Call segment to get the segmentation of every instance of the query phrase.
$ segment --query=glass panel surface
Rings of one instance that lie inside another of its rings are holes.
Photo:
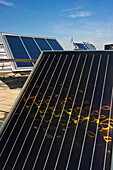
[[[13,55],[14,59],[30,59],[21,41],[19,37],[15,36],[5,35],[6,38],[10,48]],[[23,63],[17,62],[16,61],[17,67],[31,67],[34,65],[31,63],[27,63],[21,62]]]
[[[35,38],[35,39],[41,50],[50,50],[48,51],[52,50],[50,46],[48,44],[45,39],[39,38]]]
[[[51,170],[55,169],[70,170],[76,169],[85,170],[91,170],[89,169],[102,170],[105,166],[105,170],[110,170],[111,162],[110,164],[112,151],[111,153],[113,138],[113,75],[113,52],[97,51],[83,51],[77,52],[73,51],[67,52],[52,52],[44,52],[43,55],[33,71],[32,77],[27,83],[26,88],[22,96],[14,110],[4,130],[4,135],[1,135],[1,159],[2,157],[1,167],[6,169],[30,169],[34,169],[43,170],[41,169]]]
[[[79,48],[79,50],[87,50],[83,44],[81,43],[76,43],[76,44]]]
[[[25,37],[21,37],[23,42],[26,47],[28,52],[29,52],[31,59],[38,59],[41,53],[38,47],[34,41],[33,38]]]
[[[53,49],[54,50],[63,50],[63,49],[60,44],[59,44],[57,40],[53,39],[47,39],[48,42]]]
[[[94,48],[92,44],[85,44],[89,50],[96,50],[95,47]]]

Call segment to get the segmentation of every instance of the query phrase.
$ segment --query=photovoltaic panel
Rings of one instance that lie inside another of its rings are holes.
[[[90,50],[96,50],[96,48],[91,44],[86,44],[85,42],[85,46]]]
[[[1,37],[3,41],[4,45],[7,55],[9,58],[18,59],[38,59],[42,51],[63,50],[63,49],[59,43],[58,43],[56,39],[52,38],[49,38],[50,43],[49,43],[47,38],[32,37],[28,36],[16,35],[11,34],[1,33]],[[24,69],[25,70],[31,70],[33,68],[34,64],[35,63],[25,63],[15,62],[15,64],[11,63],[12,69],[13,71],[20,70],[20,71]]]
[[[66,170],[85,170],[112,170],[111,164],[113,135],[113,67],[113,52],[99,51],[84,51],[80,52],[73,51],[67,52],[63,51],[58,52],[52,51],[54,52],[45,52],[41,55],[39,60],[36,64],[15,105],[10,114],[10,117],[6,124],[2,130],[1,139],[1,168],[7,170],[22,169],[55,170],[59,169]]]
[[[47,50],[51,51],[52,49],[48,43],[47,43],[46,39],[39,38],[35,38],[35,40],[39,46],[41,50]]]
[[[22,44],[22,43],[19,37],[7,35],[6,37],[6,41],[7,40],[9,45],[14,59],[20,59],[21,58],[26,59],[30,59],[23,45]],[[33,67],[33,64],[31,63],[16,63],[18,62],[14,63],[18,66],[16,67]]]
[[[63,50],[63,49],[59,43],[57,43],[59,42],[54,39],[46,39],[54,51],[55,50]]]
[[[33,59],[37,59],[41,53],[40,49],[38,47],[33,39],[34,38],[27,37],[23,37],[21,38],[23,42],[26,47],[28,52],[29,52],[31,58]]]
[[[87,50],[87,48],[81,43],[74,43],[78,46],[79,50]]]

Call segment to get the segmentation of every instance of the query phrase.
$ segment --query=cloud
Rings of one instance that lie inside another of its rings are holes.
[[[14,5],[12,2],[8,2],[1,0],[0,0],[0,4],[7,5],[5,6],[10,6],[10,7]]]
[[[61,11],[63,12],[68,12],[81,9],[84,7],[77,7],[75,8],[65,9]]]
[[[79,12],[75,14],[72,14],[68,15],[72,18],[83,17],[87,17],[92,15],[92,13],[90,12]]]
[[[107,22],[100,20],[81,20],[83,21],[73,22],[68,22],[70,21],[62,22],[62,21],[51,25],[52,28],[50,33],[54,35],[55,37],[59,38],[59,42],[61,42],[63,47],[67,50],[72,49],[74,49],[74,47],[70,41],[72,37],[74,38],[74,42],[78,42],[87,41],[95,45],[98,50],[99,50],[103,49],[105,44],[113,42],[113,24],[112,20]]]

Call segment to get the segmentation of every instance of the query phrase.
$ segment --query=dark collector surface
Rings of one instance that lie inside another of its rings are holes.
[[[22,93],[20,98],[16,105],[16,107],[13,112],[1,135],[1,155],[0,166],[2,169],[11,170],[33,169],[40,170],[44,169],[49,170],[90,170],[110,170],[111,160],[111,150],[113,138],[113,110],[112,106],[113,98],[113,52],[98,51],[92,52],[84,51],[86,52],[44,52],[40,61],[35,68],[32,75],[27,82],[27,86]]]

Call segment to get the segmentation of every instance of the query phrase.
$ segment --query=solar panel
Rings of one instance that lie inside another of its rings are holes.
[[[7,170],[22,169],[54,170],[58,169],[67,170],[85,170],[83,169],[90,170],[94,169],[105,170],[112,170],[111,165],[113,134],[113,75],[113,51],[74,51],[66,52],[68,51],[57,52],[53,51],[51,52],[43,52],[35,66],[32,72],[11,112],[9,118],[2,129],[1,140],[1,168]]]
[[[87,50],[87,48],[81,43],[74,43],[78,46],[79,50]]]
[[[7,35],[6,37],[5,35],[6,39],[7,40],[11,50],[13,58],[16,59],[20,59],[22,55],[22,58],[26,59],[30,59],[27,53],[27,52],[24,47],[22,43],[20,38],[19,37]],[[23,67],[27,66],[31,67],[34,65],[31,63],[16,63],[14,64],[18,67]]]
[[[39,46],[40,46],[41,50],[52,50],[52,49],[49,44],[46,40],[46,39],[39,38],[35,38],[35,40]]]
[[[39,48],[35,42],[33,38],[27,37],[23,37],[21,38],[29,54],[32,59],[37,59],[41,53],[40,49]]]
[[[45,50],[45,51],[50,50],[48,51],[57,50],[63,50],[63,49],[59,43],[58,43],[56,39],[50,38],[52,39],[44,38],[34,37],[14,35],[11,34],[1,33],[1,35],[7,55],[8,56],[11,58],[16,59],[38,59],[41,53],[41,52]],[[34,63],[24,63],[15,62],[12,66],[13,71],[21,69],[20,70],[26,69],[29,70],[33,69]]]
[[[89,49],[87,50],[96,50],[96,48],[91,44],[85,44],[87,43],[83,44]]]
[[[59,42],[54,39],[46,39],[48,43],[49,43],[53,50],[63,50],[63,49],[59,43],[57,43]]]

